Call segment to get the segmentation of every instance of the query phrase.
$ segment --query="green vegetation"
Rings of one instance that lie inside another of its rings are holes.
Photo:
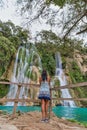
[[[86,77],[85,79],[84,76],[81,72],[79,67],[74,60],[71,64],[71,67],[69,69],[69,77],[71,78],[72,82],[72,83],[76,83],[83,82],[87,81]],[[77,96],[79,98],[86,98],[87,96],[87,88],[85,87],[76,87],[75,89],[74,87],[74,92]],[[81,103],[82,105],[87,107],[87,102],[83,101],[81,101]]]
[[[0,36],[0,61],[1,65],[0,63],[0,68],[2,68],[0,72],[0,77],[6,69],[10,62],[12,57],[15,52],[16,51],[14,46],[13,46],[12,42],[11,42],[6,38],[2,36]],[[10,60],[9,61],[9,59],[10,59]]]
[[[66,73],[66,66],[68,69],[68,73],[66,74],[70,77],[68,78],[72,81],[69,83],[76,83],[83,82],[87,81],[86,76],[87,74],[85,73],[84,75],[81,71],[80,68],[77,63],[77,62],[74,58],[74,56],[76,52],[77,49],[80,55],[86,54],[82,52],[86,51],[87,47],[82,47],[82,42],[80,41],[76,41],[68,39],[65,39],[67,40],[63,42],[60,38],[56,37],[52,32],[42,31],[44,32],[41,32],[39,36],[41,36],[43,38],[44,42],[45,43],[41,42],[35,44],[37,48],[41,58],[43,66],[43,68],[46,68],[51,76],[54,76],[55,74],[55,69],[56,65],[55,64],[55,54],[56,52],[60,52],[60,53],[62,57],[62,62],[63,68],[65,71]],[[87,96],[87,88],[85,87],[78,87],[73,89],[73,97],[84,98],[86,98]],[[87,106],[87,102],[85,101],[81,101],[82,106]],[[83,63],[81,63],[82,65],[86,63],[86,61],[87,60],[83,59]],[[54,40],[52,42],[52,38],[55,39],[55,43]],[[71,93],[72,95],[72,91],[70,91]]]
[[[87,123],[85,122],[78,122],[77,120],[71,119],[67,119],[68,121],[79,124],[79,125],[84,126],[87,128]]]
[[[8,91],[8,89],[9,87],[5,85],[0,85],[0,98],[4,97],[6,95]]]
[[[16,26],[10,21],[4,23],[0,21],[0,68],[3,68],[1,69],[0,70],[0,77],[2,76],[5,71],[6,71],[11,62],[13,58],[15,53],[16,53],[16,51],[20,45],[25,43],[26,42],[27,42],[28,35],[28,31],[27,30],[23,30],[21,27],[17,26]]]
[[[87,75],[87,73],[83,74],[80,69],[75,59],[74,58],[74,54],[78,47],[78,51],[80,55],[85,55],[87,51],[87,47],[82,47],[83,42],[69,39],[63,40],[50,31],[41,31],[37,36],[38,39],[38,35],[42,40],[40,41],[35,43],[35,49],[33,45],[33,47],[38,53],[41,59],[42,64],[43,68],[47,69],[51,77],[53,77],[55,74],[55,69],[56,65],[55,60],[55,56],[56,52],[60,52],[60,53],[62,57],[62,63],[64,71],[66,72],[66,68],[68,67],[68,71],[67,74],[73,83],[77,83],[87,81],[86,77]],[[12,23],[11,22],[3,23],[1,21],[0,26],[1,29],[0,34],[0,68],[3,68],[1,69],[0,70],[0,78],[2,77],[4,73],[8,71],[9,66],[14,59],[14,56],[17,50],[20,45],[29,46],[27,43],[28,34],[27,30],[25,30],[21,29],[23,28],[17,27]],[[87,97],[87,91],[86,87],[82,88],[78,87],[73,90],[73,97],[75,92],[76,96],[77,94],[77,97]],[[31,62],[33,54],[31,52],[30,58],[26,59],[29,63],[29,65],[33,63],[37,66],[38,66],[38,60],[37,56],[34,56],[33,61],[34,62]],[[0,97],[4,97],[7,94],[8,90],[7,86],[3,87],[1,84],[0,89]],[[25,50],[22,50],[20,51],[19,60],[21,56],[22,58],[23,62],[24,61],[25,55]],[[31,78],[36,81],[37,76],[36,76],[35,72],[34,74],[31,74]],[[87,106],[87,103],[81,101],[81,103],[83,106]],[[28,78],[30,75],[29,71],[28,70],[25,75],[27,75]],[[81,64],[86,64],[86,59],[83,59],[83,63]],[[55,82],[56,87],[58,85],[59,87],[59,82]],[[4,80],[6,80],[6,77],[4,77]],[[30,51],[32,52],[32,48]],[[24,51],[24,53],[21,52]]]
[[[80,41],[73,40],[69,39],[67,39],[64,41],[58,37],[55,35],[57,34],[55,34],[50,31],[51,32],[47,31],[42,31],[41,33],[37,35],[37,39],[39,37],[41,37],[42,41],[45,41],[43,42],[38,42],[40,43],[36,42],[35,44],[37,48],[41,58],[43,66],[43,68],[46,68],[51,75],[54,75],[55,71],[55,54],[56,52],[60,52],[60,53],[62,57],[62,61],[63,69],[65,69],[67,63],[66,58],[71,58],[73,61],[74,51],[74,50],[78,48],[78,49],[81,53],[82,44],[84,44]]]
[[[27,30],[25,30],[18,26],[16,26],[10,21],[4,23],[0,21],[0,69],[1,67],[0,72],[0,80],[3,75],[8,69],[12,61],[13,59],[14,61],[14,56],[16,52],[17,51],[19,46],[22,45],[27,42],[28,34],[29,34]],[[8,86],[6,85],[0,85],[0,98],[5,96],[7,94],[8,90]],[[4,76],[4,81],[7,80]]]
[[[77,65],[75,61],[74,60],[71,64],[71,68],[69,68],[70,70],[69,69],[70,76],[72,80],[72,84],[73,83],[83,82],[84,80],[83,76],[78,65]]]
[[[0,98],[2,98],[7,95],[7,94],[9,90],[9,85],[1,85],[0,83]]]

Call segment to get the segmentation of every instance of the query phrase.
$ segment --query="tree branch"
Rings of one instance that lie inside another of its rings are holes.
[[[82,33],[87,32],[87,28],[86,28],[82,30],[81,31],[76,33],[77,35]]]
[[[87,9],[84,14],[78,19],[77,20],[73,25],[67,32],[63,38],[65,39],[66,37],[76,25],[85,15],[86,17],[87,11]]]

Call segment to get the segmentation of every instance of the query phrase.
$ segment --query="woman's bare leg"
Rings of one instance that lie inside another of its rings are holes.
[[[48,118],[48,110],[49,100],[45,100],[45,118]]]
[[[43,98],[41,101],[41,107],[42,115],[42,119],[45,119],[45,100]]]

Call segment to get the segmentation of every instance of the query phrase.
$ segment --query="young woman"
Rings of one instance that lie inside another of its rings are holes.
[[[48,117],[48,108],[50,97],[50,87],[49,89],[50,85],[50,78],[47,74],[46,70],[43,70],[41,76],[39,80],[40,84],[40,89],[38,98],[41,99],[41,108],[42,116],[42,120],[40,121],[44,122],[47,122],[49,118]]]

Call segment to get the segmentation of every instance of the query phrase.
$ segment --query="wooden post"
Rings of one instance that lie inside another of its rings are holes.
[[[52,96],[51,85],[50,87],[50,96],[49,109],[49,120],[51,118],[52,106]]]
[[[18,90],[16,95],[16,99],[18,100],[14,101],[14,105],[13,114],[15,117],[16,111],[16,110],[18,102],[20,92],[21,86],[22,85],[18,85]]]

